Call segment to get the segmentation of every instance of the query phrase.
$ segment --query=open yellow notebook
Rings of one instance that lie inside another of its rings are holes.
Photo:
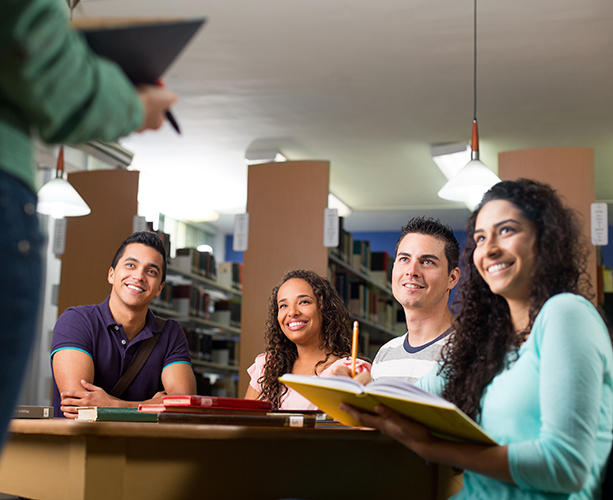
[[[316,405],[324,412],[346,425],[358,425],[360,424],[337,406],[342,402],[373,413],[376,404],[382,404],[412,419],[425,425],[436,435],[445,438],[491,444],[497,444],[480,426],[453,404],[437,396],[422,390],[408,382],[393,380],[379,380],[365,386],[350,378],[337,376],[319,377],[286,374],[279,378],[281,382],[294,389]]]

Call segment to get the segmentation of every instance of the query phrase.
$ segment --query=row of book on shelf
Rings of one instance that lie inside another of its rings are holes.
[[[240,299],[220,299],[209,290],[197,284],[180,284],[167,282],[159,296],[152,301],[152,305],[172,310],[183,316],[190,316],[217,323],[223,326],[240,328],[241,319],[241,306]]]
[[[216,259],[212,253],[207,251],[200,251],[195,248],[180,248],[176,250],[176,256],[172,259],[171,264],[173,268],[181,272],[186,273],[195,274],[216,282],[219,285],[231,289],[242,290],[243,268],[242,263],[236,262],[222,262],[216,263]]]
[[[184,328],[187,338],[189,350],[192,358],[216,364],[234,366],[238,365],[239,343],[239,337],[230,337],[232,338],[220,337],[216,332],[210,332],[205,329],[199,328],[194,329],[188,328]]]
[[[358,271],[383,287],[389,287],[391,283],[391,276],[394,259],[387,251],[371,251],[370,242],[366,240],[360,240],[354,239],[353,235],[343,228],[343,218],[339,217],[339,246],[330,249],[331,253],[349,266]]]

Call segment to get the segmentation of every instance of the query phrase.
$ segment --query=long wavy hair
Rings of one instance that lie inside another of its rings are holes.
[[[296,345],[285,336],[278,322],[278,308],[277,297],[280,287],[290,279],[300,279],[308,283],[313,290],[321,316],[321,327],[322,331],[320,349],[326,353],[325,359],[317,363],[313,368],[313,374],[316,375],[318,366],[326,363],[330,356],[346,357],[350,355],[351,349],[351,322],[349,313],[341,298],[328,280],[321,277],[313,271],[303,270],[294,270],[287,273],[272,291],[269,302],[265,336],[267,358],[263,374],[258,381],[262,387],[260,399],[270,401],[275,409],[279,408],[282,400],[288,389],[278,381],[278,377],[290,372],[298,356]]]
[[[546,301],[552,296],[565,292],[578,294],[590,299],[592,289],[587,269],[588,248],[581,231],[581,225],[574,211],[564,205],[554,190],[548,185],[526,179],[514,181],[504,181],[497,184],[488,191],[466,224],[467,244],[462,254],[462,279],[459,290],[461,308],[455,324],[455,332],[443,352],[443,364],[441,370],[447,381],[442,396],[454,403],[475,420],[480,420],[482,393],[494,377],[504,369],[507,363],[517,359],[517,351],[528,335],[538,313]],[[535,248],[535,259],[531,279],[532,285],[530,295],[529,324],[523,335],[518,335],[513,326],[508,305],[504,298],[491,292],[477,270],[473,261],[475,223],[481,209],[485,204],[494,200],[505,200],[513,204],[535,225],[537,237]]]

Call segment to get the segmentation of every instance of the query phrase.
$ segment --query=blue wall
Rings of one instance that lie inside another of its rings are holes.
[[[396,232],[352,232],[354,239],[370,241],[371,251],[387,251],[393,257],[397,240],[401,231]],[[609,245],[602,247],[603,263],[609,267],[613,267],[613,226],[609,226]],[[234,252],[232,249],[233,235],[226,235],[226,252],[225,261],[243,262],[243,252]],[[466,235],[465,231],[453,231],[460,245],[462,250],[466,243]]]
[[[243,252],[235,252],[233,249],[233,236],[233,234],[226,235],[226,241],[225,246],[226,250],[225,255],[225,261],[230,262],[238,262],[243,263]]]

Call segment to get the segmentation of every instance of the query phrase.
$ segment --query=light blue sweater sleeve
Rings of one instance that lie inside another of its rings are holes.
[[[562,294],[549,299],[536,318],[529,340],[536,356],[538,369],[538,396],[540,412],[540,428],[536,430],[538,438],[526,441],[512,442],[508,445],[508,457],[511,476],[519,488],[564,493],[577,492],[598,482],[600,470],[605,462],[611,444],[612,416],[613,411],[611,371],[612,367],[611,343],[605,326],[595,308],[586,300],[576,295]],[[524,376],[529,377],[532,373],[526,372]],[[515,380],[521,384],[527,381]]]
[[[445,383],[445,379],[439,373],[439,369],[435,368],[418,380],[415,384],[418,387],[428,392],[436,395],[441,396],[444,389]]]

